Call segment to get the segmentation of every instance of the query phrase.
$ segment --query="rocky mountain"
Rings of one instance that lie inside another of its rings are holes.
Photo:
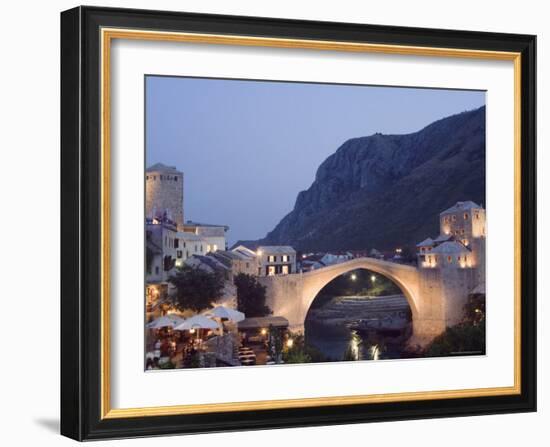
[[[404,135],[389,135],[377,134],[348,140],[319,166],[315,179],[309,189],[298,194],[294,208],[263,240],[257,242],[263,244],[289,244],[300,250],[315,251],[357,249],[391,249],[398,246],[411,246],[429,236],[435,236],[439,233],[438,214],[460,200],[470,200],[485,205],[485,106],[476,110],[465,112],[436,121],[418,132]]]

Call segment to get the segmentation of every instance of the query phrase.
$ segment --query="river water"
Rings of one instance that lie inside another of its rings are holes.
[[[342,296],[336,297],[320,308],[312,310],[305,323],[305,333],[306,343],[319,351],[330,361],[353,360],[370,360],[402,358],[406,340],[410,329],[410,320],[408,304],[403,296],[380,297],[359,297]]]

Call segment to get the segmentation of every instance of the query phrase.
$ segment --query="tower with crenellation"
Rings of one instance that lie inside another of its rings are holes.
[[[183,172],[177,170],[175,166],[168,166],[161,163],[157,163],[147,168],[145,174],[146,193],[145,216],[148,218],[156,218],[165,216],[176,223],[178,227],[183,226],[184,222],[183,199]]]

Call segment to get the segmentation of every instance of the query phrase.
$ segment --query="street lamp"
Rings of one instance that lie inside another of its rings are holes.
[[[371,280],[373,284],[376,280],[376,276],[375,275],[371,275],[370,280],[371,278]]]
[[[355,273],[354,273],[352,274],[351,275],[351,280],[354,281],[358,278],[357,277]]]

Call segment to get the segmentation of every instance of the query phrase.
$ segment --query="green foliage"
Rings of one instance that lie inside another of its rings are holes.
[[[222,296],[224,285],[224,281],[222,276],[216,273],[211,273],[197,267],[193,267],[184,265],[169,280],[176,288],[176,295],[172,303],[181,310],[190,309],[194,311],[199,312],[210,307],[211,303],[217,300]]]
[[[200,354],[197,352],[198,353],[194,353],[191,357],[188,368],[199,368],[201,367],[201,363]]]
[[[428,356],[445,356],[463,353],[472,353],[485,354],[486,331],[485,318],[485,294],[477,294],[475,295],[470,295],[467,302],[464,307],[464,316],[463,321],[459,324],[449,328],[442,334],[434,339],[432,343],[426,348],[425,354]]]
[[[463,322],[466,323],[475,324],[473,325],[479,324],[485,320],[485,294],[472,294],[468,296],[468,300],[464,307],[464,317]]]
[[[306,343],[305,338],[302,334],[295,334],[289,333],[289,337],[293,339],[293,344],[291,348],[287,348],[283,353],[283,360],[287,363],[293,364],[302,363],[311,363],[326,362],[330,360],[321,352],[316,348]]]
[[[463,353],[472,353],[485,354],[485,321],[477,325],[467,323],[463,323],[449,328],[442,334],[435,339],[426,350],[426,356],[445,356]]]
[[[175,364],[170,361],[166,361],[168,362],[161,363],[159,366],[160,369],[175,369]]]
[[[271,325],[269,327],[269,348],[270,354],[276,363],[281,363],[282,356],[284,343],[283,338],[282,330]]]
[[[234,278],[234,282],[237,289],[237,306],[238,310],[244,313],[247,318],[254,317],[263,317],[271,314],[272,312],[270,308],[265,304],[266,300],[266,288],[258,282],[254,276],[241,273]]]

